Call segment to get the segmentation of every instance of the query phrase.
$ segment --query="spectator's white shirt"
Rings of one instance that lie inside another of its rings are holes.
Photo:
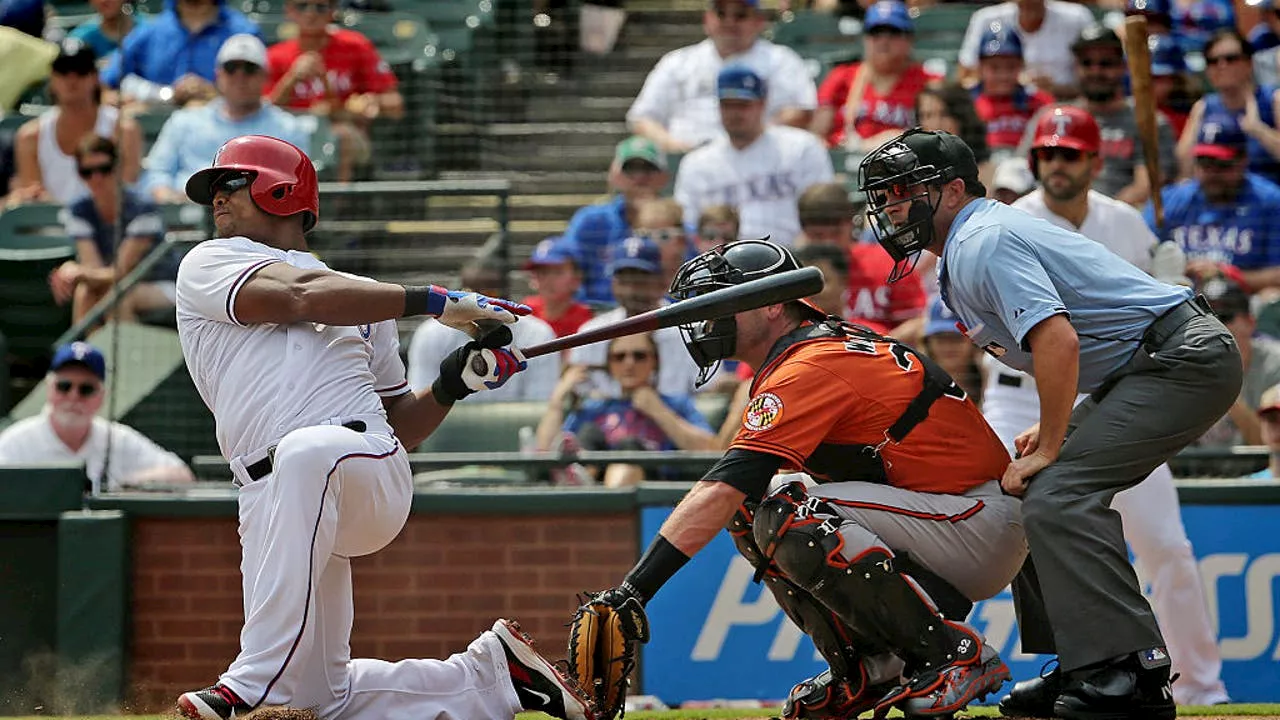
[[[727,138],[722,138],[689,153],[679,165],[673,195],[683,208],[685,228],[696,228],[701,212],[710,206],[722,204],[736,207],[740,218],[740,238],[759,238],[767,236],[775,242],[789,246],[800,231],[797,204],[798,197],[813,184],[833,181],[834,175],[829,153],[820,139],[807,131],[785,126],[769,126],[755,142],[741,150],[734,148]]]
[[[724,64],[743,63],[766,81],[766,118],[772,118],[780,110],[786,108],[813,110],[817,105],[816,87],[803,61],[794,50],[762,39],[756,41],[750,49],[739,55],[722,58],[709,38],[701,42],[669,52],[653,68],[627,114],[628,123],[642,117],[657,121],[677,140],[695,145],[724,136],[716,87],[717,76]]]
[[[443,324],[434,318],[427,318],[415,330],[408,349],[408,380],[411,388],[416,391],[429,388],[439,375],[440,362],[449,354],[472,339],[466,333]],[[499,388],[478,392],[468,397],[465,402],[544,401],[549,399],[560,375],[560,352],[529,359],[527,369],[516,374]],[[526,347],[551,341],[555,338],[555,331],[544,321],[531,315],[522,317],[511,327],[514,347]]]
[[[654,331],[653,336],[658,349],[659,365],[656,387],[660,393],[678,396],[694,395],[699,368],[689,355],[678,327],[669,327]],[[608,374],[607,363],[608,340],[574,348],[570,352],[569,363],[573,365],[584,365],[593,370],[587,375],[590,395],[602,397],[619,397],[621,391],[616,381]],[[625,309],[619,307],[598,315],[584,323],[578,331],[583,332],[622,320],[627,317]]]
[[[1014,206],[1063,228],[1079,233],[1103,245],[1113,252],[1145,272],[1150,273],[1154,248],[1158,243],[1158,239],[1152,232],[1139,211],[1126,203],[1114,199],[1094,190],[1088,191],[1088,212],[1082,226],[1078,228],[1073,226],[1071,222],[1049,210],[1045,204],[1042,188],[1037,188],[1013,203]]]
[[[1006,2],[976,11],[971,17],[958,57],[960,65],[967,68],[977,68],[979,45],[982,34],[995,21],[1015,29],[1022,41],[1025,66],[1030,74],[1048,74],[1057,84],[1066,84],[1075,82],[1075,66],[1070,47],[1085,28],[1096,23],[1093,13],[1085,5],[1059,0],[1046,0],[1046,15],[1040,29],[1030,34],[1017,25],[1018,10],[1016,2]]]
[[[72,451],[55,433],[47,412],[17,421],[0,433],[0,465],[15,465],[70,462],[83,462],[95,493],[116,491],[136,476],[160,467],[185,467],[183,461],[176,455],[164,449],[131,427],[99,417],[94,417],[88,439],[78,451]],[[110,444],[110,462],[106,463],[108,444]],[[106,482],[102,483],[106,464]]]
[[[236,296],[253,274],[270,263],[285,262],[297,268],[330,270],[310,252],[280,250],[242,237],[207,240],[191,250],[181,262],[177,280],[177,326],[184,357],[196,389],[215,417],[218,444],[227,460],[266,448],[294,429],[330,423],[334,418],[386,414],[381,400],[409,392],[399,348],[398,331],[394,319],[350,328],[303,322],[290,325],[242,323],[234,314]]]

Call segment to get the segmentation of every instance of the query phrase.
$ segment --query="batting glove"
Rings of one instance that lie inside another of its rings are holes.
[[[477,340],[471,341],[447,355],[441,363],[439,376],[432,385],[432,397],[440,404],[451,405],[477,391],[500,388],[515,374],[527,368],[527,361],[518,348],[508,346],[512,341],[511,330],[505,325],[500,325]]]
[[[427,305],[427,314],[436,317],[442,324],[474,335],[474,330],[478,323],[490,322],[511,323],[516,321],[517,317],[530,314],[533,310],[527,305],[499,298],[493,298],[473,292],[453,291],[432,284],[429,290]]]

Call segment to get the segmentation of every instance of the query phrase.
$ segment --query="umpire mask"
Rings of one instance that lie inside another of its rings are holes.
[[[895,282],[913,271],[921,252],[934,242],[933,216],[942,198],[930,199],[929,186],[938,187],[958,176],[951,166],[923,163],[914,145],[925,143],[932,145],[936,135],[917,129],[909,131],[873,151],[865,157],[859,167],[860,190],[866,194],[868,218],[878,242],[895,262],[887,282]],[[908,206],[906,217],[900,224],[893,222],[888,209],[904,204]]]
[[[677,271],[670,288],[670,295],[677,300],[683,300],[770,275],[800,268],[789,250],[766,239],[756,240],[741,240],[718,246],[688,261]],[[732,357],[736,353],[737,328],[735,318],[731,316],[708,321],[680,325],[685,345],[692,358],[700,368],[697,385],[704,385],[715,372],[722,360]],[[815,310],[815,315],[820,317],[821,313]]]

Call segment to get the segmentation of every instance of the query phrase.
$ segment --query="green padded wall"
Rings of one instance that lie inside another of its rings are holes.
[[[56,650],[58,660],[53,710],[61,714],[96,714],[113,712],[121,702],[125,679],[128,608],[128,524],[123,512],[117,510],[77,511],[63,513],[58,524]]]

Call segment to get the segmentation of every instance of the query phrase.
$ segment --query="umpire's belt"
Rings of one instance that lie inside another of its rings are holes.
[[[1158,347],[1163,346],[1180,328],[1193,319],[1200,316],[1216,317],[1204,296],[1198,294],[1194,298],[1189,299],[1170,309],[1155,320],[1142,335],[1142,342],[1143,346]]]
[[[242,460],[245,474],[250,482],[257,482],[273,472],[274,455],[277,445],[271,445],[263,450],[246,455]],[[353,419],[338,423],[326,423],[330,424],[339,424],[343,427],[362,433],[368,431],[368,425],[364,420]],[[238,486],[244,486],[238,476],[233,476],[233,483]]]

